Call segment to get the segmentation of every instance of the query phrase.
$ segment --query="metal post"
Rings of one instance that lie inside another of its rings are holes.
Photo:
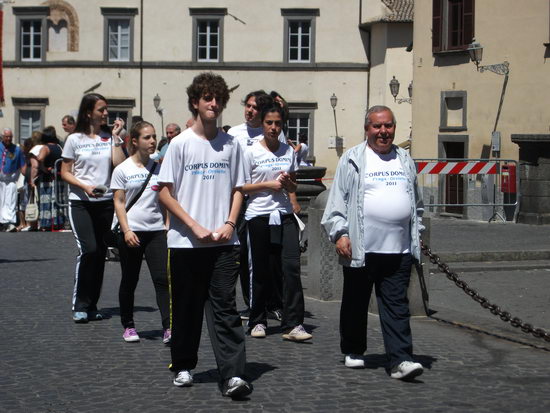
[[[335,108],[333,108],[333,113],[334,117],[335,127],[336,137],[340,136],[338,135],[337,124],[337,120],[336,115]]]

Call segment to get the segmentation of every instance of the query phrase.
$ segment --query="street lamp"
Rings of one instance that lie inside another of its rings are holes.
[[[469,46],[467,50],[469,54],[471,61],[475,64],[478,71],[483,72],[487,70],[500,75],[509,75],[509,62],[505,61],[502,63],[490,65],[481,66],[479,65],[482,59],[483,53],[483,48],[481,44],[477,42],[473,41]]]
[[[161,134],[163,137],[164,133],[164,128],[163,115],[163,111],[164,109],[160,107],[161,99],[158,93],[157,93],[154,98],[153,100],[154,108],[161,118],[161,130],[162,132]]]
[[[390,90],[391,93],[394,98],[394,99],[398,104],[405,103],[405,102],[411,104],[412,102],[413,85],[412,80],[410,83],[407,89],[408,90],[409,98],[397,98],[397,96],[399,92],[400,84],[398,80],[397,80],[395,76],[393,76],[393,77],[389,84]]]
[[[335,125],[336,138],[338,138],[337,120],[336,115],[335,109],[337,104],[338,100],[337,96],[333,93],[331,97],[330,98],[330,103],[333,110],[334,119]]]

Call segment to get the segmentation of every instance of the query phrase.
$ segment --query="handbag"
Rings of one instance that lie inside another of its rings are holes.
[[[137,202],[143,193],[152,176],[157,164],[155,161],[147,177],[139,191],[125,208],[126,213],[131,209],[133,205]],[[121,234],[120,227],[120,223],[117,223],[113,229],[111,229],[111,233],[109,238],[107,241],[107,246],[112,247],[118,247],[118,240]]]
[[[39,200],[36,188],[31,188],[27,205],[25,209],[25,220],[28,222],[33,222],[38,220],[39,216],[39,209],[38,202]]]

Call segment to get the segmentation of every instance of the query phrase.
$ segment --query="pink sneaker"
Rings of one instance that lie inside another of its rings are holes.
[[[135,329],[136,328],[127,328],[124,330],[123,339],[127,342],[139,342],[140,340],[140,338]]]
[[[171,340],[171,329],[169,328],[164,330],[163,339],[163,343],[166,345],[170,344]]]

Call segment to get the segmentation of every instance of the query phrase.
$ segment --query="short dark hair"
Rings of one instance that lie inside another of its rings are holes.
[[[136,123],[140,122],[144,120],[142,116],[138,115],[135,115],[131,117],[131,123],[132,125]]]
[[[272,91],[271,90],[270,95],[274,101],[277,97],[281,99],[283,103],[282,105],[283,109],[283,119],[284,123],[286,123],[289,117],[289,110],[287,101],[276,91]]]
[[[78,113],[75,131],[86,134],[90,134],[91,120],[88,115],[92,112],[94,108],[96,103],[100,100],[107,101],[103,96],[97,93],[90,93],[85,95],[84,95],[81,101]]]
[[[247,94],[242,103],[244,104],[242,105],[246,105],[246,104],[251,97],[255,97],[256,98],[262,95],[266,95],[266,92],[263,90],[257,90]]]
[[[73,116],[71,115],[65,115],[64,117],[63,115],[62,122],[65,121],[69,124],[72,125],[76,124],[75,123],[75,120]]]
[[[166,138],[162,138],[159,142],[157,148],[157,149],[159,152],[162,148],[163,147],[167,144],[168,144],[168,139]]]
[[[229,99],[229,89],[223,77],[210,72],[205,72],[196,76],[191,84],[187,89],[188,99],[188,108],[196,118],[198,112],[193,105],[199,101],[201,97],[208,93],[214,95],[223,109],[225,108]]]
[[[281,117],[281,118],[284,122],[284,111],[279,104],[275,103],[271,103],[273,104],[266,106],[262,108],[261,114],[261,118],[262,122],[269,113],[279,113]]]
[[[59,144],[59,141],[57,137],[55,127],[51,126],[49,126],[43,129],[41,136],[41,140],[42,144],[47,144],[51,143],[55,144]]]

